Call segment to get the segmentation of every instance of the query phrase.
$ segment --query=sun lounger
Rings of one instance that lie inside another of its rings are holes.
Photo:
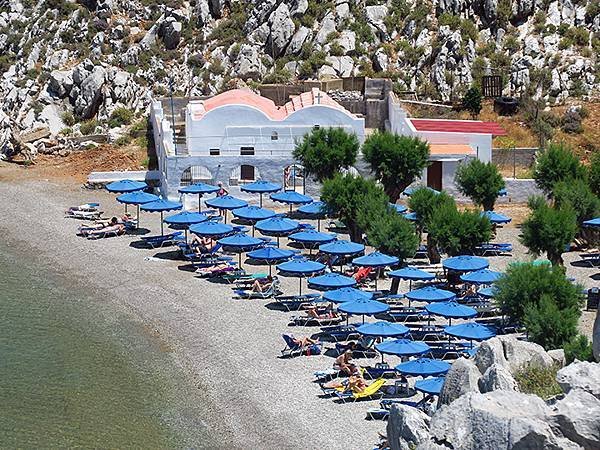
[[[600,266],[600,253],[590,253],[586,254],[581,254],[580,257],[582,258],[581,261],[592,268]]]
[[[284,339],[285,343],[285,348],[281,350],[282,357],[290,357],[306,355],[315,355],[321,353],[321,344],[311,344],[303,346],[295,342],[292,336],[287,334],[282,334],[282,338]]]
[[[94,203],[90,202],[85,204],[70,207],[66,212],[81,211],[97,211],[100,204],[98,203]]]
[[[321,329],[321,336],[326,337],[332,341],[337,342],[347,341],[353,339],[359,339],[361,335],[356,331],[356,327],[353,325],[340,325],[336,326],[325,327]]]
[[[364,371],[363,374],[366,379],[389,378],[397,377],[397,373],[394,368],[389,366],[389,364],[384,362],[383,363],[379,362],[372,366],[363,367]]]
[[[342,322],[346,317],[342,315],[338,315],[330,317],[314,317],[306,315],[307,316],[292,316],[290,319],[290,325],[305,326],[316,326],[333,325]]]
[[[148,236],[142,236],[141,239],[144,244],[153,249],[168,246],[173,245],[184,240],[184,232],[179,231],[164,235]]]
[[[513,248],[512,244],[508,243],[488,243],[480,245],[475,247],[475,253],[481,256],[496,256],[505,254],[509,254],[512,252]]]
[[[257,273],[253,274],[246,274],[236,279],[232,278],[230,281],[234,283],[237,289],[243,289],[247,288],[252,285],[255,281],[267,278],[268,274],[266,273]]]
[[[265,299],[273,297],[281,292],[279,288],[280,288],[280,283],[278,279],[274,279],[271,285],[267,289],[262,292],[257,292],[250,290],[235,289],[234,292],[238,298],[251,299]]]
[[[125,232],[125,226],[117,228],[119,229],[114,229],[114,227],[110,227],[110,230],[98,230],[97,232],[85,234],[86,238],[90,240],[94,240],[101,239],[109,237],[115,237],[123,235]]]
[[[275,301],[288,311],[297,310],[301,309],[303,306],[307,306],[311,304],[322,297],[318,294],[314,293],[309,294],[298,295],[284,296],[276,296]]]
[[[180,243],[180,248],[184,249],[185,247],[184,257],[188,260],[193,262],[204,259],[209,259],[215,256],[222,246],[218,243],[211,248],[209,252],[199,253],[195,252],[190,246],[184,243]]]
[[[468,343],[456,342],[445,342],[443,343],[430,344],[431,350],[431,354],[433,358],[444,360],[452,359],[456,359],[460,357],[468,354],[467,350],[472,350],[472,346]]]
[[[340,371],[336,369],[331,368],[324,370],[312,372],[315,377],[315,382],[322,383],[337,377],[340,373]]]
[[[375,338],[363,337],[357,340],[355,347],[352,349],[354,357],[363,357],[367,358],[377,356],[377,353],[373,347],[375,343]],[[341,343],[335,342],[335,349],[338,355],[342,354],[344,352],[350,348],[350,343]]]
[[[392,309],[385,314],[386,318],[392,322],[399,322],[416,321],[425,320],[428,315],[423,308],[409,307],[403,307],[398,309]]]
[[[420,244],[413,257],[415,259],[419,259],[426,258],[428,257],[427,246],[428,245]]]
[[[94,211],[65,211],[65,217],[84,220],[97,220],[101,218],[103,211]]]
[[[229,262],[228,263],[210,267],[198,268],[195,273],[196,273],[198,277],[204,278],[208,278],[221,277],[228,274],[232,274],[238,271],[243,270],[237,268],[235,263]]]
[[[335,395],[344,403],[347,401],[356,401],[370,399],[383,396],[381,389],[386,381],[380,378],[374,381],[369,385],[361,392],[341,392],[343,393],[336,392]]]
[[[348,229],[346,225],[342,222],[338,220],[333,220],[331,221],[330,221],[327,227],[327,231],[334,232],[344,234],[348,232]]]

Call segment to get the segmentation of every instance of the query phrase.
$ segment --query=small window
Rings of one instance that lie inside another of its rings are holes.
[[[273,131],[271,135],[271,140],[273,141],[278,140],[278,133],[275,131]]]
[[[318,125],[314,125],[313,128],[314,129],[316,130],[320,128],[320,125],[316,124]]]
[[[244,156],[251,156],[255,155],[255,152],[254,147],[241,147],[240,152],[241,155]]]
[[[209,152],[210,155],[213,156],[219,156],[220,154],[220,149],[210,149]]]
[[[246,181],[254,181],[255,177],[255,170],[254,166],[248,165],[241,165],[240,170],[240,179]]]

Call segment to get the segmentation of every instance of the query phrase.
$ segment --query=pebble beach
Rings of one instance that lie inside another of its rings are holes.
[[[303,448],[369,448],[378,441],[377,433],[385,433],[385,422],[365,419],[367,409],[378,405],[377,401],[340,404],[320,396],[320,388],[313,380],[313,371],[331,368],[333,359],[325,355],[287,359],[278,358],[284,343],[280,335],[287,332],[299,336],[310,336],[319,330],[315,327],[288,327],[291,314],[266,307],[270,300],[233,300],[232,285],[197,278],[181,267],[186,263],[172,259],[175,248],[141,249],[134,244],[140,237],[130,235],[90,241],[75,234],[80,221],[63,218],[63,211],[69,206],[97,200],[107,217],[123,214],[123,207],[115,202],[113,195],[103,191],[86,190],[77,185],[44,181],[11,181],[0,185],[4,213],[0,217],[0,229],[4,237],[26,254],[33,255],[44,265],[97,294],[103,300],[107,316],[103,320],[111,320],[110,314],[123,315],[138,322],[147,332],[148,339],[156,342],[156,350],[171,353],[173,363],[188,382],[178,386],[177,395],[204,401],[205,417],[186,417],[186,411],[181,411],[182,421],[189,426],[205,427],[212,438],[210,443],[197,442],[193,447],[282,449]],[[497,240],[514,244],[512,257],[489,257],[491,269],[503,271],[509,262],[532,259],[518,242],[518,228],[511,225],[499,229]],[[570,265],[571,261],[579,259],[578,253],[569,253],[564,255],[567,274],[587,288],[599,284],[593,277],[597,270]],[[153,234],[160,230],[160,214],[142,213],[141,226],[150,229]],[[590,337],[594,314],[584,312],[580,322],[581,330]],[[282,278],[282,291],[286,294],[297,293],[297,278]],[[248,272],[268,272],[268,267],[245,265]],[[389,281],[383,281],[378,288],[386,288]],[[390,365],[400,361],[389,356]],[[401,283],[401,292],[409,288]]]

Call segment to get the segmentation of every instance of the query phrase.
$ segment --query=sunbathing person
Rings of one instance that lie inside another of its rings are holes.
[[[273,284],[274,278],[270,275],[264,278],[260,278],[255,280],[252,285],[251,292],[258,293],[263,293],[271,288]]]
[[[205,274],[210,274],[214,272],[229,270],[233,270],[230,264],[226,263],[224,263],[219,264],[208,267],[204,267],[196,269],[196,273]]]
[[[347,350],[336,358],[333,365],[334,369],[342,372],[349,376],[353,375],[358,374],[358,370],[357,366],[353,363],[353,354],[351,350]]]
[[[210,253],[215,246],[216,246],[216,242],[210,238],[204,237],[198,238],[196,235],[193,239],[191,244],[195,252],[200,255]]]
[[[332,307],[328,307],[320,312],[317,308],[313,307],[309,307],[307,310],[307,316],[317,319],[330,319],[339,317],[338,312],[333,310]]]
[[[459,295],[459,298],[468,298],[477,296],[477,290],[475,285],[471,284],[470,286]]]
[[[91,230],[85,230],[81,233],[88,236],[91,235],[99,235],[114,232],[118,234],[122,234],[125,230],[124,224],[118,222],[118,220],[114,216],[112,220],[111,218],[111,223],[107,226],[102,227]]]
[[[290,336],[290,337],[295,344],[302,347],[309,346],[307,345],[319,344],[318,340],[311,339],[310,337],[306,337],[296,338],[295,336],[291,335]]]
[[[365,380],[362,376],[358,374],[350,375],[347,379],[339,380],[333,380],[328,382],[321,385],[322,388],[327,389],[336,389],[342,391],[349,390],[356,393],[361,392],[368,386]]]

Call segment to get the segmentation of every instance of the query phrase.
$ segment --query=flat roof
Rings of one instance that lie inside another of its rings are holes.
[[[430,155],[475,155],[475,151],[470,145],[466,144],[430,144]]]
[[[490,122],[467,120],[426,119],[408,119],[416,130],[425,132],[429,131],[434,132],[463,133],[484,134],[489,134],[496,136],[506,135],[505,131],[497,122]]]

